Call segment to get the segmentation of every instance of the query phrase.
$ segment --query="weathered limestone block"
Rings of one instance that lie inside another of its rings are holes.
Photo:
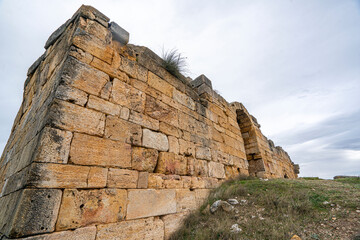
[[[189,212],[183,212],[179,213],[166,215],[160,218],[164,221],[165,240],[170,239],[171,235],[174,233],[182,226],[185,219],[189,214]]]
[[[142,126],[156,131],[157,130],[159,130],[159,120],[154,119],[148,116],[134,111],[130,111],[129,121]]]
[[[89,227],[79,228],[74,230],[68,231],[55,232],[50,234],[46,234],[35,236],[24,238],[22,239],[27,240],[61,240],[65,239],[70,240],[95,240],[96,234],[96,226],[91,226]]]
[[[120,106],[107,101],[97,97],[90,95],[89,98],[87,105],[88,108],[97,110],[98,111],[111,115],[115,115],[116,116],[120,115]]]
[[[148,70],[140,65],[136,63],[136,62],[121,56],[121,64],[119,67],[119,69],[127,74],[132,78],[138,79],[139,80],[143,82],[147,82]]]
[[[139,172],[139,175],[137,184],[137,188],[147,189],[148,188],[149,174],[148,172]]]
[[[40,142],[39,142],[37,151],[33,161],[36,162],[42,162],[63,163],[67,163],[70,150],[70,144],[72,137],[72,133],[68,131],[64,131],[48,127],[45,127],[41,135]]]
[[[50,113],[50,123],[53,125],[65,130],[74,131],[85,133],[93,135],[102,135],[104,131],[105,123],[105,114],[73,104],[59,100],[56,100],[51,108]]]
[[[27,189],[23,190],[19,200],[19,204],[16,209],[16,211],[12,213],[13,217],[12,222],[7,222],[10,224],[9,231],[7,235],[11,237],[20,237],[42,233],[50,232],[54,231],[62,195],[62,191],[53,189]]]
[[[200,160],[196,159],[193,157],[188,157],[187,160],[187,174],[193,176],[198,176],[205,177],[209,176],[208,163],[206,160]]]
[[[154,173],[150,173],[148,177],[148,188],[151,189],[160,189],[165,188],[163,176],[164,176],[164,174]]]
[[[102,89],[100,93],[100,97],[106,100],[109,100],[112,89],[112,81],[110,81],[106,83]]]
[[[144,92],[138,90],[130,85],[123,82],[117,79],[114,79],[113,84],[113,86],[111,96],[111,100],[115,103],[119,104],[137,112],[144,112],[146,95]]]
[[[75,133],[71,146],[70,155],[71,162],[76,164],[83,165],[113,166],[125,168],[131,167],[131,146],[128,144],[123,142],[100,138],[83,134]]]
[[[175,155],[174,153],[166,152],[160,152],[159,154],[159,158],[158,163],[156,168],[156,172],[158,173],[171,174],[186,175],[187,161],[186,157],[179,155]]]
[[[158,157],[158,151],[155,149],[150,149],[138,147],[133,147],[132,150],[132,169],[140,171],[153,172],[155,169],[157,163]]]
[[[209,171],[209,175],[210,177],[221,178],[225,178],[225,172],[224,165],[220,163],[214,162],[210,162],[208,163]]]
[[[75,30],[75,35],[73,39],[73,44],[77,47],[85,51],[110,64],[111,64],[113,55],[113,50],[110,45],[107,44],[103,41],[79,28]]]
[[[155,189],[140,189],[136,190],[128,190],[128,203],[127,210],[126,219],[131,219],[142,218],[146,217],[163,215],[177,212],[176,211],[176,197],[175,190],[169,189],[153,190]],[[143,200],[146,199],[146,201]]]
[[[96,21],[89,19],[81,17],[79,19],[79,27],[84,30],[91,35],[95,36],[96,37],[100,40],[104,41],[104,42],[111,37],[111,34],[107,27],[105,27],[101,24]]]
[[[203,180],[205,179],[201,177],[197,177],[193,176],[195,177],[191,177],[191,189],[200,189],[205,188],[206,184],[205,180]]]
[[[197,208],[197,204],[195,192],[188,189],[177,189],[176,192],[176,196],[177,212],[182,212],[191,210],[195,210]]]
[[[123,72],[118,69],[119,64],[116,60],[120,59],[118,53],[114,53],[114,57],[112,65],[109,64],[95,57],[93,59],[90,64],[92,66],[99,70],[104,72],[114,79],[120,80],[127,83],[128,81],[129,83],[129,77]]]
[[[211,157],[211,152],[210,148],[204,147],[196,147],[196,155],[195,153],[196,158],[201,159],[209,160],[209,162],[212,158]]]
[[[176,137],[179,137],[179,132],[178,128],[175,127],[164,122],[160,121],[160,125],[159,126],[160,132],[163,132],[164,134]]]
[[[231,166],[225,166],[225,174],[227,179],[232,179],[236,178],[239,174],[240,172],[238,168]]]
[[[182,189],[183,187],[183,183],[180,176],[178,175],[165,175],[162,177],[164,181],[164,187],[168,189]]]
[[[179,143],[178,138],[172,136],[168,136],[169,144],[169,152],[176,153],[174,154],[179,154]]]
[[[109,189],[87,190],[65,189],[62,200],[58,220],[56,226],[57,231],[76,228],[97,223],[109,223],[124,220],[126,211],[127,191],[126,190],[118,189]]]
[[[130,239],[135,240],[147,240],[164,239],[164,224],[162,220],[151,217],[151,218],[142,219],[127,221],[120,222],[111,224],[102,225],[98,225],[97,228],[98,231],[96,239],[101,240],[111,240],[115,239],[120,240],[126,240]]]
[[[150,96],[146,96],[145,112],[146,114],[155,119],[160,120],[169,124],[176,127],[178,126],[178,117],[177,110],[172,107],[169,106]]]
[[[143,129],[143,137],[142,141],[143,141],[142,145],[145,147],[152,148],[156,149],[160,151],[168,151],[169,147],[168,139],[167,136],[161,133],[155,132],[148,129]]]
[[[112,116],[108,116],[106,120],[105,131],[105,137],[114,140],[118,140],[133,145],[141,145],[142,131],[141,126]]]
[[[28,179],[26,179],[29,186],[44,188],[96,188],[105,187],[106,183],[107,175],[107,169],[98,167],[78,166],[73,165],[57,164],[51,164],[33,163],[31,167]]]
[[[179,150],[180,154],[187,156],[195,156],[195,148],[194,144],[188,141],[181,139],[179,139]]]
[[[130,115],[130,110],[128,108],[124,107],[122,107],[120,113],[120,118],[126,120],[128,120]]]
[[[72,102],[78,105],[83,106],[86,104],[88,94],[83,91],[77,89],[73,87],[66,85],[59,85],[57,88],[55,95],[56,98],[62,100],[70,102]]]
[[[65,64],[62,78],[66,84],[68,84],[76,88],[91,94],[98,96],[106,83],[110,80],[108,75],[102,72],[90,67],[90,66],[81,62],[74,58],[70,57],[66,60]]]
[[[196,105],[193,99],[187,95],[175,89],[173,92],[173,99],[181,104],[186,107],[194,111],[196,110]]]
[[[166,95],[170,97],[174,96],[172,95],[175,88],[167,82],[159,77],[153,73],[149,71],[148,74],[148,84],[152,87],[158,90]]]
[[[108,177],[107,186],[111,188],[137,188],[138,180],[138,172],[136,171],[124,169],[118,169],[110,168],[108,173]]]

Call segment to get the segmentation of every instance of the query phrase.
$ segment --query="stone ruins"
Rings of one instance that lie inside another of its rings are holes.
[[[296,178],[299,171],[298,166],[293,164],[288,155],[281,147],[277,147],[261,133],[259,124],[240,102],[229,103],[212,89],[212,82],[204,74],[193,80],[184,77],[176,78],[162,67],[162,59],[147,48],[128,44],[129,34],[99,11],[89,6],[82,6],[70,19],[56,30],[45,44],[45,53],[29,68],[24,88],[23,102],[17,115],[8,142],[0,159],[0,239],[147,239],[167,239],[177,228],[189,212],[199,207],[210,191],[224,181],[242,174],[266,178]]]

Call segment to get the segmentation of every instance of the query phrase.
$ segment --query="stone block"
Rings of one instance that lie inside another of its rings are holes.
[[[195,158],[191,157],[188,157],[187,160],[187,174],[192,176],[196,176],[207,177],[209,174],[208,166],[208,162],[205,160],[199,160]]]
[[[179,155],[175,155],[174,153],[166,152],[160,152],[159,154],[159,158],[156,170],[157,173],[169,174],[186,175],[187,161],[186,157]]]
[[[64,64],[64,68],[62,78],[65,83],[76,88],[91,94],[98,96],[105,85],[110,79],[108,75],[89,66],[72,57],[69,57]]]
[[[124,107],[122,107],[120,113],[120,118],[126,120],[128,120],[130,115],[130,110],[128,108]]]
[[[33,161],[38,162],[64,163],[67,163],[70,150],[70,143],[72,139],[72,133],[68,131],[64,131],[56,129],[49,127],[45,127],[42,132],[36,153]]]
[[[160,120],[159,129],[160,127],[160,132],[163,132],[164,134],[176,137],[179,137],[179,132],[178,128],[161,121]]]
[[[170,239],[171,235],[177,231],[183,225],[184,221],[189,214],[189,212],[183,212],[179,213],[166,215],[161,218],[163,220],[164,224],[165,240],[166,240]]]
[[[50,232],[54,231],[62,195],[62,191],[54,189],[25,189],[22,193],[19,200],[19,204],[16,209],[16,211],[12,213],[14,217],[11,223],[10,229],[7,235],[12,238]]]
[[[93,55],[107,63],[111,64],[113,55],[113,50],[110,45],[106,44],[105,41],[103,41],[79,28],[78,27],[75,32],[72,40],[74,45],[79,48]]]
[[[180,154],[187,156],[195,156],[195,148],[194,144],[188,141],[181,139],[179,139],[179,150]]]
[[[148,172],[139,172],[139,176],[137,186],[137,188],[147,189],[148,188],[148,184],[149,174]]]
[[[134,219],[168,214],[176,212],[176,197],[175,190],[169,189],[153,190],[155,189],[139,189],[137,190],[128,190],[128,203],[127,210],[126,219]],[[143,200],[146,199],[146,201]]]
[[[182,105],[194,111],[196,110],[196,105],[193,99],[187,95],[175,89],[173,93],[173,99]]]
[[[50,110],[49,118],[50,124],[58,127],[65,130],[80,132],[89,134],[93,135],[97,135],[101,136],[103,134],[105,125],[105,114],[73,104],[63,101],[59,100],[55,100]]]
[[[178,116],[177,111],[175,108],[168,106],[170,105],[165,104],[158,100],[150,96],[147,96],[146,99],[145,110],[145,114],[146,114],[155,119],[160,120],[169,124],[176,127],[178,126]]]
[[[164,181],[164,187],[168,189],[182,189],[183,187],[183,183],[180,176],[178,175],[164,175],[162,177]]]
[[[208,163],[209,171],[209,175],[210,177],[221,178],[225,178],[225,172],[224,165],[220,163],[214,162],[210,162]]]
[[[148,177],[148,188],[159,189],[165,188],[163,176],[165,176],[162,174],[154,173],[150,173]]]
[[[92,62],[91,60],[90,65],[99,70],[104,72],[110,76],[111,78],[123,81],[124,82],[129,82],[129,77],[123,72],[118,69],[116,65],[115,67],[115,57],[118,56],[118,53],[115,53],[114,56],[114,60],[112,65],[109,64],[95,57],[93,57]]]
[[[110,168],[108,174],[108,176],[107,187],[112,188],[137,188],[138,178],[138,172],[136,171],[124,169],[118,169]]]
[[[174,154],[179,154],[179,143],[178,138],[177,138],[173,136],[168,136],[169,144],[169,152],[176,153]]]
[[[227,179],[233,179],[237,177],[239,175],[240,171],[239,172],[238,168],[231,166],[225,166],[225,175]]]
[[[65,189],[62,200],[58,220],[56,226],[57,231],[76,228],[92,224],[105,223],[109,223],[124,220],[126,211],[127,192],[126,190],[118,189],[101,189],[87,190]]]
[[[193,88],[196,88],[202,85],[202,84],[206,84],[208,86],[212,88],[212,85],[211,80],[209,80],[206,76],[202,74],[203,75],[198,76],[195,80],[191,81],[190,83]]]
[[[27,185],[42,188],[86,188],[105,187],[107,176],[107,170],[103,168],[83,166],[68,165],[62,164],[49,164],[35,163],[31,165],[30,173],[27,181]]]
[[[126,45],[129,41],[129,33],[121,27],[116,23],[115,22],[111,22],[109,25],[109,29],[112,34],[112,39],[119,42],[124,45]]]
[[[143,82],[147,82],[147,80],[148,70],[140,65],[136,62],[125,57],[122,57],[121,55],[121,63],[119,67],[119,69],[127,74],[132,78],[138,79],[139,80]]]
[[[206,184],[205,180],[201,177],[197,177],[193,176],[195,177],[191,177],[191,189],[200,189],[205,188]]]
[[[117,79],[114,79],[113,84],[113,86],[111,96],[111,101],[125,107],[138,112],[144,112],[146,95],[144,92],[138,90],[130,85],[123,82]]]
[[[148,116],[134,111],[130,111],[129,121],[142,126],[156,131],[159,130],[159,120],[154,119]]]
[[[79,133],[75,133],[71,146],[70,155],[71,162],[76,164],[83,165],[113,166],[125,168],[131,167],[131,146],[126,143],[118,141],[114,141],[109,139],[100,138]]]
[[[201,159],[209,160],[209,162],[212,158],[211,157],[211,152],[210,148],[204,147],[196,147],[196,155],[195,153],[196,158]]]
[[[96,110],[106,114],[113,115],[117,116],[120,115],[120,111],[121,107],[120,106],[107,101],[92,95],[90,95],[89,98],[87,105],[88,108]]]
[[[169,147],[168,139],[167,136],[161,133],[155,132],[148,129],[143,129],[143,137],[142,141],[143,141],[142,145],[145,147],[156,149],[160,151],[168,151]]]
[[[110,81],[106,83],[102,89],[100,93],[100,97],[106,100],[109,100],[112,89],[112,82]]]
[[[155,240],[164,238],[164,224],[162,220],[152,218],[140,219],[136,220],[126,221],[104,225],[98,225],[97,228],[98,231],[96,240],[111,240],[115,239],[120,240],[126,240],[130,239],[135,240]]]
[[[65,239],[70,240],[95,240],[96,234],[96,226],[92,226],[88,227],[80,228],[74,230],[66,231],[56,232],[49,234],[45,234],[24,238],[22,239],[27,240],[61,240]]]
[[[195,193],[195,191],[192,191],[188,189],[177,189],[176,192],[176,196],[177,212],[182,212],[190,210],[195,210],[197,207],[197,203]]]
[[[172,95],[175,88],[167,82],[156,75],[149,71],[148,74],[148,82],[149,86],[150,86],[161,92],[170,97],[174,96]]]
[[[55,98],[70,102],[74,103],[78,105],[83,106],[86,104],[88,94],[83,91],[77,89],[67,85],[59,85],[56,90],[55,97]]]
[[[141,126],[138,125],[124,120],[122,119],[111,116],[108,116],[106,120],[105,131],[105,137],[113,140],[117,140],[123,142],[125,142],[132,145],[141,145],[142,131]]]
[[[157,162],[158,158],[158,151],[155,149],[150,149],[139,147],[133,147],[132,150],[132,169],[140,171],[154,172]]]

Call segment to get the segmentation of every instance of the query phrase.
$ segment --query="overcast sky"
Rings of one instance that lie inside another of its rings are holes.
[[[257,119],[264,134],[287,151],[295,163],[299,163],[301,168],[301,176],[318,176],[324,178],[331,178],[335,175],[360,175],[360,0],[230,0],[226,1],[198,0],[170,1],[132,0],[120,1],[34,0],[28,1],[0,0],[0,153],[4,147],[9,136],[12,124],[22,100],[23,86],[28,68],[44,51],[43,47],[50,34],[69,18],[84,3],[95,7],[130,33],[130,43],[145,46],[160,54],[163,46],[167,49],[177,48],[187,58],[190,72],[190,77],[194,78],[204,73],[212,82],[214,88],[229,102],[234,101],[242,102]]]

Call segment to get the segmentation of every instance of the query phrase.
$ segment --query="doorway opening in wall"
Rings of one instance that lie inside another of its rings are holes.
[[[249,172],[250,176],[257,176],[256,172],[257,173],[260,169],[258,169],[258,163],[261,162],[261,156],[259,159],[260,153],[256,137],[256,133],[249,115],[243,110],[242,109],[238,109],[236,110],[237,116],[237,121],[241,131],[242,136],[244,141],[244,145],[247,159],[249,164]]]

